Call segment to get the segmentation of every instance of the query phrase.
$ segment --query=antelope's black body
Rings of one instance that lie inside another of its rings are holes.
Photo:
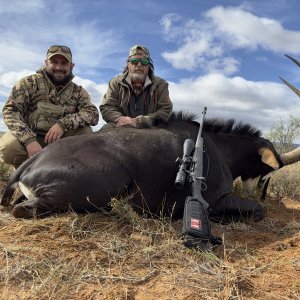
[[[185,200],[190,193],[189,187],[179,190],[174,187],[174,180],[179,167],[175,163],[176,158],[182,155],[182,146],[186,138],[196,140],[199,124],[179,114],[173,116],[169,123],[152,129],[139,129],[119,128],[103,130],[93,134],[66,138],[49,145],[36,155],[24,162],[11,176],[1,201],[2,206],[13,205],[12,212],[15,217],[29,218],[35,216],[44,216],[52,213],[65,211],[71,208],[76,211],[92,211],[109,206],[111,198],[130,194],[132,205],[136,210],[158,214],[162,211],[167,214],[171,212],[174,217],[182,217]],[[203,198],[210,204],[210,217],[223,218],[233,218],[253,216],[257,220],[262,219],[264,214],[261,205],[246,199],[242,199],[233,194],[233,180],[239,176],[244,180],[266,174],[282,165],[279,157],[271,143],[261,137],[259,132],[248,125],[236,124],[232,121],[207,120],[203,128],[203,137],[210,163],[208,176],[206,182],[208,189],[202,192]],[[25,197],[14,202],[10,201],[18,183]]]

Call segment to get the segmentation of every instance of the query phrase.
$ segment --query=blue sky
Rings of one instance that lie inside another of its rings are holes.
[[[94,104],[98,107],[110,79],[122,71],[130,48],[135,44],[143,44],[149,48],[154,62],[155,73],[169,82],[170,95],[174,105],[174,110],[184,110],[200,114],[204,105],[208,107],[207,117],[217,117],[232,118],[249,123],[264,131],[268,131],[278,119],[288,120],[290,115],[300,118],[300,99],[282,83],[278,76],[281,76],[296,86],[300,87],[300,69],[283,55],[286,53],[300,60],[300,24],[299,20],[300,2],[296,0],[235,1],[193,0],[108,0],[77,1],[35,0],[0,0],[0,104],[2,108],[13,86],[21,77],[34,73],[43,63],[47,49],[51,44],[63,44],[69,46],[73,51],[75,81],[87,89],[91,96]],[[0,118],[0,131],[6,130],[2,118]]]

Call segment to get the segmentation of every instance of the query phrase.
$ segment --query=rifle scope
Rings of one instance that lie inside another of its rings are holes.
[[[176,176],[175,183],[175,187],[179,189],[183,189],[186,179],[186,174],[190,172],[189,171],[190,164],[192,160],[191,153],[193,152],[195,145],[194,141],[190,139],[186,139],[184,142],[183,147],[183,157],[181,158],[177,158],[176,162],[179,162],[179,170]]]

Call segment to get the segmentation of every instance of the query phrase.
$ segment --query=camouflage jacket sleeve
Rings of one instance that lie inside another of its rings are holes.
[[[99,120],[99,113],[97,107],[91,103],[90,97],[86,90],[80,86],[75,85],[75,89],[79,89],[79,97],[77,107],[77,112],[68,114],[59,121],[60,126],[66,131],[72,129],[76,129],[80,127],[91,126],[97,125]]]
[[[32,87],[30,85],[30,79],[28,82],[27,78],[23,78],[14,86],[10,95],[6,103],[3,108],[2,112],[4,121],[6,125],[12,134],[22,143],[26,145],[36,140],[36,134],[31,130],[27,124],[26,116],[28,115],[28,105],[31,94]]]

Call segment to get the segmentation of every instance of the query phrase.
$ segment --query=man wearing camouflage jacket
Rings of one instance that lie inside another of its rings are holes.
[[[117,76],[110,80],[107,91],[103,98],[100,106],[100,110],[102,117],[108,124],[104,125],[103,128],[112,127],[123,127],[146,128],[152,127],[158,122],[162,121],[166,122],[169,118],[173,105],[169,96],[168,84],[165,80],[154,75],[154,68],[152,59],[151,59],[149,50],[144,45],[135,45],[130,49],[126,67],[125,68],[123,74]]]
[[[29,157],[41,151],[43,147],[62,138],[69,136],[89,133],[93,132],[90,126],[97,125],[99,118],[99,114],[97,108],[91,102],[90,97],[86,90],[72,81],[74,77],[72,73],[73,67],[71,50],[67,46],[54,45],[49,48],[47,54],[44,67],[40,68],[35,74],[26,77],[22,79],[14,86],[10,95],[2,111],[5,124],[6,124],[10,132],[5,133],[0,140],[0,157],[3,162],[12,165],[16,168]]]

